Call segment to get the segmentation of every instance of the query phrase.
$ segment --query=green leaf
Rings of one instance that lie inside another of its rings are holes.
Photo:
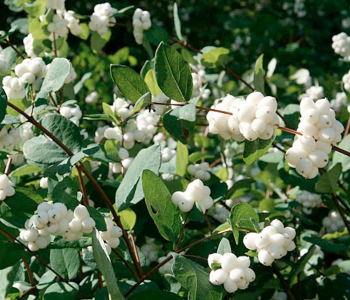
[[[118,300],[125,299],[121,293],[117,284],[112,264],[109,256],[106,249],[104,241],[96,229],[93,231],[92,240],[93,254],[98,267],[102,274],[106,283],[109,292],[110,300]]]
[[[55,58],[50,65],[50,67],[44,79],[40,90],[36,97],[36,100],[41,99],[39,98],[47,99],[50,92],[55,92],[59,90],[64,84],[65,79],[66,79],[70,72],[70,64],[68,60],[64,58]]]
[[[254,79],[253,83],[256,90],[261,92],[261,93],[265,94],[264,88],[265,80],[265,72],[263,68],[263,54],[261,54],[259,58],[257,60],[255,65],[254,74]]]
[[[91,218],[93,218],[96,224],[96,228],[100,231],[107,231],[106,223],[104,217],[99,211],[94,208],[90,206],[86,206],[87,209],[89,213]]]
[[[212,68],[222,66],[225,62],[228,55],[230,51],[229,49],[221,47],[220,47],[213,49],[201,55],[201,63],[206,67]]]
[[[113,161],[120,161],[119,154],[120,145],[119,141],[113,140],[106,140],[106,141],[103,146],[105,154],[106,154],[108,158],[109,158]]]
[[[49,192],[54,202],[54,203],[59,202],[64,203],[69,209],[74,210],[77,205],[79,205],[79,201],[77,199],[77,187],[74,181],[68,176],[66,176],[59,182],[55,185],[51,193],[49,185]]]
[[[286,106],[283,112],[283,115],[288,122],[292,125],[292,127],[296,129],[298,126],[300,115],[300,105],[296,104],[290,104]]]
[[[78,250],[71,248],[67,248],[65,249],[51,249],[50,254],[50,263],[51,267],[63,277],[70,279],[73,279],[78,274],[80,266],[80,258]]]
[[[16,275],[19,269],[20,265],[19,263],[15,265],[2,270],[0,270],[0,279],[1,277],[0,284],[0,300],[2,300],[9,299],[6,296],[8,292],[11,288],[16,278]]]
[[[120,123],[116,115],[112,109],[111,109],[110,105],[104,102],[103,101],[102,106],[103,112],[107,115],[108,119],[113,122],[117,125],[120,125]]]
[[[248,178],[247,179],[243,179],[236,182],[233,185],[227,192],[225,197],[228,199],[232,199],[236,197],[238,197],[245,194],[251,189],[251,185],[256,182],[255,181],[255,180]]]
[[[125,230],[132,230],[134,227],[135,226],[137,217],[135,213],[132,209],[128,208],[120,212],[117,212],[117,213],[120,218],[122,224]]]
[[[187,146],[183,144],[180,142],[179,141],[177,145],[176,160],[176,171],[177,175],[182,176],[182,177],[186,174],[187,170],[188,160],[188,151]]]
[[[178,255],[174,256],[174,263],[172,266],[172,270],[174,274],[177,281],[181,283],[182,287],[189,291],[188,300],[218,300],[222,299],[223,295],[223,288],[220,286],[215,286],[210,283],[208,279],[209,275],[205,269],[191,260],[190,260]]]
[[[133,204],[135,204],[142,200],[144,196],[142,188],[142,182],[141,178],[143,170],[147,169],[150,170],[156,174],[158,174],[161,162],[161,152],[159,146],[154,145],[148,148],[142,150],[138,153],[129,169],[126,174],[115,195],[116,205],[119,211],[123,210],[129,207]]]
[[[316,248],[317,247],[313,246],[309,249],[308,248],[308,252],[301,257],[293,267],[292,271],[290,273],[290,277],[289,282],[293,282],[297,275],[301,273],[304,269],[306,265],[310,259],[313,255]]]
[[[132,115],[144,108],[152,104],[151,97],[151,96],[150,92],[148,92],[139,99],[136,103],[130,115]]]
[[[74,283],[56,282],[49,286],[46,290],[44,296],[43,300],[63,300],[61,299],[69,300],[73,300],[77,299],[78,293],[78,289],[79,287]]]
[[[317,237],[304,237],[303,239],[308,242],[312,243],[314,245],[318,245],[322,250],[330,252],[339,253],[337,252],[349,251],[350,247],[344,244],[337,244],[321,238]]]
[[[172,292],[163,291],[159,290],[145,290],[147,291],[137,292],[136,294],[132,294],[129,298],[128,296],[128,300],[151,300],[149,299],[156,300],[183,300],[183,298]]]
[[[259,138],[254,141],[247,141],[246,139],[245,143],[243,157],[244,162],[249,165],[251,164],[267,153],[273,142],[275,140],[275,136],[274,136],[267,140],[264,140]]]
[[[75,154],[79,152],[82,148],[83,138],[78,127],[72,122],[66,118],[59,114],[47,114],[42,120],[42,125],[50,132],[56,137]]]
[[[62,149],[54,142],[48,139],[41,135],[42,136],[35,137],[27,141],[23,146],[23,153],[26,159],[32,162],[43,164],[55,164],[61,162],[68,157],[67,153]]]
[[[147,170],[144,170],[142,176],[142,182],[143,190],[148,211],[163,238],[169,241],[176,241],[179,235],[182,228],[182,224],[180,214],[177,208],[173,203],[171,199],[171,195],[169,191],[161,179],[155,174],[151,171]]]
[[[233,231],[236,243],[238,244],[239,232],[239,228],[247,228],[252,230],[256,230],[255,229],[254,225],[251,220],[252,218],[257,224],[259,221],[259,216],[251,205],[244,203],[239,203],[232,208],[230,218],[231,227]]]
[[[190,66],[175,49],[166,44],[162,42],[158,47],[156,51],[155,62],[155,69],[157,81],[160,88],[164,93],[167,96],[171,99],[181,102],[187,101],[191,99],[193,86]]]
[[[145,37],[145,41],[149,42],[156,46],[160,43],[162,42],[169,43],[170,39],[169,38],[169,34],[161,27],[154,23],[152,23],[152,27],[148,30],[145,30],[144,33]]]
[[[189,156],[189,162],[193,164],[194,164],[198,161],[202,159],[210,159],[215,158],[215,156],[211,154],[203,154],[202,152],[198,151],[197,152],[191,153]]]
[[[4,201],[5,204],[9,206],[14,213],[31,213],[31,214],[35,211],[37,207],[43,200],[42,196],[38,193],[32,190],[27,189],[20,187],[15,187],[15,189],[16,193],[11,197],[7,197]]]
[[[156,97],[158,95],[162,93],[162,92],[158,85],[155,73],[156,72],[152,69],[150,69],[146,74],[144,80],[146,83],[148,87],[151,92],[152,95]]]
[[[111,65],[110,69],[112,78],[115,83],[126,98],[134,103],[138,100],[145,94],[149,91],[147,85],[139,74],[132,69],[126,66],[120,65]]]
[[[0,124],[3,121],[6,115],[7,101],[7,97],[5,92],[1,86],[0,88]]]
[[[33,173],[41,172],[43,169],[40,167],[35,166],[31,165],[24,165],[20,167],[19,167],[12,172],[10,173],[9,177],[16,177],[16,176],[20,177],[26,175],[35,174]]]
[[[222,255],[224,255],[226,253],[232,253],[232,252],[229,240],[225,238],[222,238],[220,242],[218,247],[217,252],[218,253]]]
[[[315,186],[316,191],[320,193],[335,193],[337,188],[337,183],[341,174],[342,170],[342,166],[341,163],[338,163],[334,166],[328,171],[321,175]]]
[[[0,236],[0,253],[6,254],[6,258],[4,255],[0,260],[0,270],[2,270],[9,267],[14,265],[24,257],[26,256],[26,253],[23,247],[17,243],[10,241],[6,238],[2,241],[2,236]]]
[[[110,39],[112,35],[112,34],[111,30],[108,30],[108,32],[102,36],[95,31],[92,32],[90,41],[91,49],[96,53],[100,51],[107,43]]]
[[[332,166],[338,164],[336,163],[340,163],[342,164],[342,168],[344,172],[348,171],[350,167],[350,157],[339,152],[337,152],[335,151],[333,155]],[[350,149],[350,135],[347,135],[338,145],[339,148],[344,149]]]
[[[185,143],[193,136],[195,128],[196,116],[196,109],[195,105],[191,104],[186,105],[169,111],[164,115],[163,120],[164,127],[175,140]]]
[[[178,13],[178,7],[176,2],[174,2],[173,10],[174,20],[175,31],[177,36],[179,40],[184,41],[184,39],[181,32],[181,24]]]

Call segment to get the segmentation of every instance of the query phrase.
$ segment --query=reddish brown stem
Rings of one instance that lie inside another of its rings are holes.
[[[348,231],[349,236],[350,234],[350,225],[345,215],[343,210],[338,201],[337,197],[333,194],[332,193],[332,198],[343,221]]]
[[[81,187],[81,191],[83,195],[82,200],[82,204],[83,202],[85,206],[89,206],[89,201],[88,196],[86,190],[85,183],[84,185],[83,177],[81,171],[80,167],[79,169],[78,167],[77,170],[79,181]]]
[[[295,299],[290,288],[288,284],[285,280],[283,276],[280,272],[278,268],[276,266],[274,262],[272,265],[272,267],[274,272],[277,276],[281,283],[285,291],[288,296],[289,300],[295,300]]]
[[[143,274],[142,269],[140,264],[140,260],[137,249],[134,237],[132,233],[130,231],[130,236],[132,243],[133,248],[136,258],[136,260],[140,269],[141,269],[141,276],[143,276]]]
[[[181,242],[184,232],[187,222],[188,218],[188,214],[187,213],[184,221],[183,224],[179,237],[178,241],[175,248],[175,251],[177,251]]]
[[[35,285],[32,273],[28,262],[26,258],[24,256],[22,259],[23,262],[28,275],[29,281],[31,286],[35,286]]]
[[[17,54],[20,58],[25,59],[25,58],[21,52],[15,47],[9,39],[5,39],[4,42],[10,46]]]
[[[12,160],[12,158],[8,158],[8,159],[5,169],[4,174],[8,176],[10,171]]]
[[[137,279],[138,278],[138,274],[135,271],[131,266],[124,258],[119,252],[118,254],[118,251],[112,248],[112,250],[119,258],[126,266],[134,275]]]
[[[344,138],[348,135],[350,128],[350,116],[349,114],[347,125],[345,130],[343,138],[344,136]]]

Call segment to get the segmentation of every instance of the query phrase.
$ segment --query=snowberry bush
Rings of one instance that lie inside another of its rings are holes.
[[[350,259],[349,254],[350,212],[349,195],[350,141],[349,137],[350,47],[346,6],[338,12],[343,29],[335,32],[333,26],[321,33],[327,36],[327,44],[319,43],[319,37],[294,33],[294,26],[300,30],[326,14],[321,4],[311,12],[308,1],[272,1],[269,6],[261,1],[233,1],[240,9],[223,8],[224,23],[221,29],[215,25],[216,2],[207,7],[199,3],[192,7],[165,4],[149,5],[145,1],[136,6],[124,6],[125,2],[90,3],[49,0],[22,1],[8,0],[4,2],[14,12],[22,12],[15,21],[5,17],[0,38],[0,180],[0,299],[191,299],[208,300],[231,299],[349,299]],[[275,9],[286,18],[262,34],[261,30]],[[251,24],[261,13],[269,16],[257,25],[240,30],[240,22]],[[198,11],[200,16],[198,22],[193,35],[188,25]],[[319,64],[316,77],[311,65],[334,60],[332,67]],[[210,26],[220,30],[207,35],[209,14],[214,18]],[[320,58],[310,55],[310,51],[327,49]],[[270,31],[277,31],[282,40],[269,39]],[[292,65],[288,59],[299,49]],[[254,37],[267,40],[267,48]]]

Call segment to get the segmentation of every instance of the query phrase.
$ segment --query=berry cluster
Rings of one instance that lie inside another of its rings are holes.
[[[332,42],[332,47],[337,54],[341,55],[344,59],[346,61],[350,61],[350,38],[346,33],[342,32],[337,35],[333,36],[332,38],[333,44]]]
[[[68,27],[68,25],[69,21],[64,18],[65,17],[60,14],[57,13],[53,15],[52,20],[48,25],[46,29],[50,32],[49,39],[54,40],[61,37],[62,38],[67,36],[69,32]]]
[[[132,22],[134,30],[133,31],[134,36],[137,44],[142,44],[143,42],[143,31],[145,30],[149,30],[152,25],[150,18],[150,13],[139,8],[137,8],[134,13],[133,16],[133,22]]]
[[[250,261],[249,257],[245,256],[240,256],[238,257],[232,253],[226,253],[223,255],[217,253],[209,254],[208,260],[208,264],[212,271],[210,272],[209,279],[210,282],[215,285],[219,285],[224,284],[225,290],[229,293],[234,293],[239,289],[243,290],[247,288],[251,282],[255,280],[256,276],[254,271],[250,267]]]
[[[44,230],[38,230],[34,228],[30,228],[29,224],[29,220],[27,220],[25,224],[25,229],[21,229],[20,232],[20,239],[23,241],[28,243],[28,248],[32,251],[38,251],[39,249],[43,249],[47,247],[50,243],[51,241],[50,234]]]
[[[162,103],[166,103],[170,100],[169,99],[164,93],[162,93],[156,96],[157,97],[152,96],[152,100],[150,101],[155,102]],[[164,105],[160,105],[154,104],[153,106],[154,112],[158,115],[162,115],[165,111],[168,108]]]
[[[303,191],[302,194],[298,195],[296,199],[296,201],[302,205],[303,206],[302,211],[306,214],[311,214],[312,212],[312,208],[319,207],[322,202],[322,200],[321,195],[311,193],[307,191]]]
[[[344,230],[345,226],[343,219],[342,219],[340,214],[336,211],[331,211],[328,216],[325,217],[322,221],[322,223],[325,228],[327,232],[332,233],[338,231],[340,232]]]
[[[36,55],[34,51],[34,38],[32,34],[30,32],[23,40],[24,48],[26,53],[28,57],[36,57]]]
[[[210,173],[208,171],[209,167],[209,163],[205,162],[203,162],[199,164],[190,165],[187,167],[187,171],[191,176],[192,178],[196,178],[201,180],[204,181],[208,181],[211,177]]]
[[[78,104],[73,106],[61,106],[60,109],[60,114],[74,123],[78,126],[79,124],[79,120],[80,120],[82,116],[82,112]]]
[[[118,226],[114,224],[113,220],[109,217],[105,217],[106,227],[107,225],[107,231],[100,231],[101,236],[105,242],[106,249],[109,255],[111,254],[111,250],[112,248],[116,248],[119,246],[120,242],[119,238],[122,236],[122,229]]]
[[[331,152],[332,144],[339,142],[341,139],[341,134],[344,129],[343,125],[335,119],[335,113],[330,107],[330,102],[326,99],[321,99],[315,102],[309,98],[303,98],[300,103],[301,118],[297,130],[304,135],[302,136],[298,136],[294,142],[292,147],[287,151],[285,156],[287,161],[290,166],[295,168],[298,173],[308,179],[311,179],[317,176],[318,172],[318,168],[322,168],[326,166],[328,162],[328,154]]]
[[[0,201],[4,200],[7,198],[5,197],[10,197],[14,195],[15,194],[15,190],[13,187],[14,184],[11,182],[6,174],[2,174],[1,176],[0,174]]]
[[[120,162],[110,163],[110,170],[114,173],[118,174],[121,173],[122,169],[122,167],[126,170],[130,167],[134,159],[133,157],[129,157],[129,153],[127,149],[123,148],[120,148],[118,152],[118,155],[121,161]]]
[[[253,92],[247,96],[246,101],[240,98],[236,98],[230,95],[226,96],[221,103],[212,108],[219,110],[232,112],[232,116],[212,111],[207,114],[207,118],[209,122],[209,130],[211,133],[218,134],[225,139],[229,139],[231,137],[237,141],[242,141],[246,139],[250,141],[254,141],[258,138],[263,139],[269,139],[274,135],[274,131],[280,123],[279,119],[276,113],[277,107],[277,102],[275,98],[269,96],[265,97],[259,92]]]
[[[172,200],[175,205],[178,206],[181,211],[185,212],[189,212],[193,207],[196,202],[203,213],[208,209],[214,204],[213,200],[210,196],[211,191],[209,187],[205,186],[200,179],[196,179],[190,183],[187,187],[185,192],[177,191],[172,196]]]
[[[227,208],[220,204],[216,204],[214,207],[214,210],[213,217],[217,220],[222,223],[226,222],[230,215],[230,211]]]
[[[94,8],[94,12],[91,16],[90,20],[89,25],[90,30],[99,32],[98,33],[98,34],[103,35],[107,33],[108,31],[108,27],[112,27],[116,21],[115,17],[112,16],[117,13],[117,9],[111,7],[110,3],[104,3],[102,4],[97,4]]]
[[[87,96],[86,95],[85,101],[87,104],[96,103],[98,100],[98,93],[95,91],[91,93]]]
[[[34,90],[38,90],[40,87],[46,66],[42,58],[37,57],[32,59],[24,59],[21,64],[16,65],[14,70],[17,77],[13,77],[9,76],[4,77],[2,83],[3,83],[3,87],[9,99],[15,99],[22,98],[26,95],[22,84],[31,84]]]
[[[155,239],[153,238],[145,237],[147,243],[141,246],[141,250],[144,255],[146,259],[146,265],[148,266],[153,262],[157,261],[158,259],[158,254],[162,246],[160,245],[155,244]]]
[[[349,92],[350,92],[350,70],[349,72],[345,74],[342,78],[342,81],[344,85],[344,89]]]
[[[65,204],[57,202],[58,203],[51,204],[47,202],[43,202],[37,206],[37,214],[33,216],[33,225],[36,230],[41,231],[45,231],[49,234],[62,236],[67,241],[72,241],[77,240],[85,233],[91,233],[95,226],[95,221],[91,217],[86,207],[82,205],[78,205],[74,210],[74,212],[66,207]]]
[[[75,18],[74,16],[75,12],[71,10],[64,12],[64,17],[68,22],[67,26],[72,34],[74,35],[78,35],[80,34],[82,29],[81,28],[79,19]]]
[[[176,150],[171,147],[166,147],[161,150],[162,160],[162,162],[167,162],[171,160],[176,154]]]
[[[21,138],[19,133],[19,129],[9,129],[5,126],[1,129],[0,134],[0,149],[5,149],[9,151],[12,151],[17,144],[21,143]]]
[[[340,92],[336,94],[336,98],[331,100],[330,105],[332,109],[336,112],[340,112],[342,108],[342,107],[346,105],[348,101],[347,96],[344,92]],[[349,80],[348,88],[350,91],[350,77]]]
[[[296,232],[294,228],[288,227],[284,227],[283,223],[276,219],[271,222],[270,226],[265,227],[260,233],[254,233],[256,232],[249,233],[244,237],[243,242],[246,247],[251,250],[256,250],[258,253],[258,258],[261,263],[266,266],[270,266],[275,259],[279,259],[286,255],[288,251],[293,251],[296,246],[292,240],[296,237]]]
[[[320,99],[324,97],[324,90],[322,86],[312,86],[306,90],[306,96],[312,99],[312,100],[316,100]]]

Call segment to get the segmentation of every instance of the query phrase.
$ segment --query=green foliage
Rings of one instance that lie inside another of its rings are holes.
[[[51,249],[50,254],[50,261],[51,267],[63,277],[67,278],[68,279],[73,279],[78,274],[80,266],[79,252],[75,249],[71,248],[68,248],[64,249]]]
[[[195,128],[196,116],[196,109],[195,105],[191,104],[187,104],[187,105],[173,109],[166,113],[163,118],[163,123],[164,127],[174,139],[179,141],[185,143],[193,136]]]
[[[93,240],[92,244],[94,257],[99,269],[104,277],[108,288],[109,294],[111,300],[116,300],[125,299],[121,293],[117,284],[113,270],[113,266],[112,266],[110,258],[108,254],[103,240],[98,232],[95,230],[93,231],[92,240]]]
[[[174,263],[172,269],[176,279],[181,283],[182,287],[188,290],[188,300],[196,300],[194,299],[202,300],[217,300],[222,299],[223,295],[223,291],[222,287],[218,286],[213,286],[208,280],[209,275],[201,266],[190,260],[178,255],[174,256]]]
[[[192,96],[192,92],[193,86],[190,66],[188,64],[176,50],[168,45],[162,42],[158,47],[156,52],[155,59],[155,71],[158,84],[163,93],[171,99],[181,102],[189,101]]]
[[[263,60],[264,54],[260,55],[255,64],[254,75],[254,86],[256,90],[261,92],[261,93],[265,94],[265,88],[264,90],[265,80],[265,72],[263,68]]]
[[[201,56],[201,63],[206,67],[218,67],[224,65],[225,62],[230,51],[227,48],[219,47],[211,50],[205,53]]]
[[[180,233],[181,227],[182,229],[182,224],[179,212],[177,208],[173,203],[171,199],[171,195],[165,185],[162,181],[156,174],[149,170],[145,169],[142,174],[142,182],[143,190],[147,207],[149,213],[156,225],[160,234],[162,235],[162,237],[169,241],[176,241]]]
[[[236,243],[237,245],[239,241],[239,230],[240,228],[249,230],[256,231],[254,224],[259,222],[259,217],[254,209],[251,205],[244,203],[239,203],[232,208],[230,218],[230,222]]]
[[[144,81],[140,75],[130,68],[125,66],[119,65],[111,65],[110,70],[111,68],[111,75],[115,84],[116,84],[125,97],[134,103],[135,103],[145,94],[149,92],[147,85]]]
[[[160,150],[159,146],[153,146],[146,149],[140,151],[136,157],[132,165],[129,169],[124,179],[120,185],[116,193],[115,197],[116,201],[116,205],[119,211],[123,210],[127,208],[132,205],[137,203],[143,199],[142,180],[141,178],[143,170],[147,169],[157,174],[159,170],[160,166],[160,161],[161,157]]]
[[[36,100],[42,98],[46,99],[49,95],[51,92],[55,92],[57,91],[63,86],[64,82],[69,74],[70,70],[70,64],[68,60],[63,58],[56,58],[52,62],[48,71],[44,79],[40,90],[36,97]]]
[[[7,97],[2,87],[0,89],[0,124],[3,121],[6,115],[7,99]]]
[[[259,139],[259,138],[254,141],[245,141],[243,159],[246,164],[251,164],[267,153],[268,149],[270,149],[270,148],[272,144],[275,139],[275,137],[274,136],[267,140],[265,140]]]
[[[336,192],[337,184],[338,181],[342,171],[342,165],[338,162],[332,169],[322,174],[316,184],[316,191],[322,193],[329,193]]]

